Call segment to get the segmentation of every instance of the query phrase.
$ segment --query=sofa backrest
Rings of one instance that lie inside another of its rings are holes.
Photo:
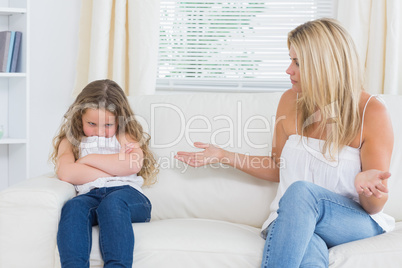
[[[217,165],[195,168],[190,167],[173,158],[177,151],[201,151],[193,146],[194,142],[214,143],[228,150],[253,155],[268,155],[271,150],[276,108],[282,93],[254,93],[250,94],[238,93],[204,93],[200,94],[161,95],[129,97],[130,103],[138,120],[151,136],[151,148],[161,166],[157,184],[143,189],[153,204],[152,218],[156,220],[175,218],[200,218],[222,220],[260,227],[270,213],[269,207],[276,193],[277,184],[257,179],[230,167]],[[402,180],[397,180],[402,174],[402,170],[398,165],[402,159],[401,152],[402,130],[397,121],[399,114],[402,114],[402,98],[391,96],[384,96],[392,115],[395,134],[395,146],[391,168],[392,177],[389,182],[391,192],[386,211],[399,220],[402,220],[402,211],[397,209],[402,200]]]
[[[389,198],[387,202],[384,210],[387,214],[391,215],[398,221],[402,221],[402,96],[390,95],[382,95],[381,97],[384,101],[387,107],[390,114],[393,126],[394,136],[394,144],[390,168],[391,177],[388,181],[389,194]]]
[[[145,190],[153,205],[153,219],[183,218],[194,217],[223,220],[260,227],[269,214],[269,205],[276,192],[276,184],[257,179],[235,169],[216,165],[196,168],[192,168],[173,158],[177,151],[201,151],[193,146],[194,142],[199,141],[207,143],[215,143],[228,150],[255,155],[267,155],[271,149],[271,145],[276,109],[281,93],[272,94],[199,94],[177,95],[160,95],[133,97],[129,99],[137,118],[151,136],[151,147],[160,165],[160,173],[158,177],[158,183]]]

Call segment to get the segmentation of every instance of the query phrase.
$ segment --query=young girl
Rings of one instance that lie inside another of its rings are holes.
[[[132,222],[149,222],[151,217],[151,203],[141,190],[143,184],[149,185],[154,183],[156,175],[158,171],[155,159],[148,147],[149,137],[142,129],[141,125],[137,122],[122,89],[114,82],[110,80],[98,80],[87,85],[78,96],[67,112],[58,134],[53,140],[54,150],[51,158],[55,165],[59,179],[75,185],[78,195],[66,203],[62,209],[58,232],[57,241],[62,267],[89,267],[89,259],[92,241],[92,226],[99,225],[99,244],[105,267],[132,267],[134,243],[134,236],[132,226]]]

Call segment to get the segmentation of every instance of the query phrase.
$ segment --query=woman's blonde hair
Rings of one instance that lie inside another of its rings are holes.
[[[112,113],[118,121],[118,125],[116,133],[128,134],[133,139],[139,143],[144,155],[144,159],[142,168],[138,174],[144,178],[144,185],[152,185],[156,180],[156,176],[159,170],[157,163],[152,153],[149,148],[149,144],[150,136],[144,132],[142,127],[135,118],[134,114],[123,91],[117,83],[111,80],[97,80],[88,84],[77,97],[64,116],[59,132],[53,139],[53,144],[54,150],[50,157],[51,161],[57,166],[57,161],[59,146],[62,140],[66,138],[70,141],[75,159],[79,159],[79,145],[84,134],[82,122],[82,116],[87,108],[100,109],[104,109]]]
[[[313,123],[318,122],[318,130],[321,136],[325,133],[326,139],[322,154],[329,152],[330,158],[334,160],[334,155],[345,145],[350,145],[358,133],[361,124],[359,112],[359,105],[360,95],[363,88],[363,78],[358,54],[352,38],[342,26],[334,19],[323,18],[302,24],[289,33],[287,42],[288,48],[293,47],[299,61],[300,79],[302,93],[297,104],[297,108],[302,114],[302,134],[313,129]],[[316,119],[317,113],[320,118]]]

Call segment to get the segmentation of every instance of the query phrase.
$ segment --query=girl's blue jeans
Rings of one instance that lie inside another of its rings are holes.
[[[132,267],[134,244],[134,235],[132,225],[133,222],[146,222],[150,221],[151,215],[151,204],[147,197],[135,189],[129,186],[117,186],[119,187],[100,188],[94,189],[86,194],[80,195],[68,201],[64,206],[62,210],[57,237],[57,241],[61,263],[63,268],[80,268],[89,267],[89,260],[92,242],[92,226],[99,225],[99,242],[101,254],[104,262],[104,267]]]
[[[279,268],[318,267],[328,267],[328,248],[341,244],[374,236],[383,233],[383,230],[357,202],[309,182],[301,181],[297,181],[290,186],[280,200],[277,219],[270,224],[266,231],[266,240],[261,267]]]

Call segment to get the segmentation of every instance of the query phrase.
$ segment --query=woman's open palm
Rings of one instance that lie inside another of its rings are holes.
[[[205,150],[198,152],[185,152],[181,151],[177,152],[175,158],[193,167],[198,167],[210,164],[217,163],[221,162],[224,154],[224,150],[219,147],[215,145],[199,142],[195,142],[194,145],[196,147]]]

